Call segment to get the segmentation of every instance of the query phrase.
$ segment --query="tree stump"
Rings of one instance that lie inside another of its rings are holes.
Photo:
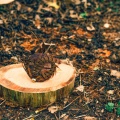
[[[75,79],[76,76],[74,67],[64,64],[63,63],[58,65],[58,70],[56,70],[56,72],[53,77],[52,76],[49,80],[42,82],[33,82],[27,74],[23,67],[21,63],[20,64],[16,64],[10,65],[0,68],[0,96],[4,97],[4,99],[11,101],[14,103],[18,103],[20,106],[24,106],[39,107],[45,105],[51,104],[64,97],[67,97],[73,88]]]

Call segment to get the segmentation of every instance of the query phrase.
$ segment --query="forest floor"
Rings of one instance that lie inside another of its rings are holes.
[[[120,6],[120,0],[110,0],[112,1],[104,0],[88,0],[88,2],[77,0],[63,0],[59,1],[53,0],[53,2],[46,0],[18,0],[6,5],[0,5],[0,67],[19,62],[18,58],[23,56],[28,52],[32,54],[39,52],[47,52],[60,59],[65,59],[71,61],[73,65],[78,73],[77,77],[76,77],[74,90],[72,92],[68,97],[61,100],[57,102],[52,105],[42,109],[40,108],[23,107],[19,107],[19,105],[15,105],[1,97],[0,98],[0,120],[98,120],[120,120]],[[50,112],[48,108],[52,106],[56,108],[58,107],[64,106],[65,109],[56,110],[54,113]]]

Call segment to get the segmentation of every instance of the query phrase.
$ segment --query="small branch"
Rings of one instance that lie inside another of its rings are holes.
[[[56,45],[51,43],[50,44],[46,43],[43,44],[48,45],[49,45],[49,46],[45,52],[43,53],[47,53],[51,46]]]
[[[6,100],[4,100],[4,101],[0,103],[1,106]]]
[[[81,97],[79,96],[77,97],[70,103],[66,106],[62,108],[64,109],[68,107],[75,101],[79,98]]]
[[[35,115],[31,114],[33,115],[30,115],[30,116],[23,119],[24,120],[28,120],[28,119],[37,117],[39,114]]]
[[[56,120],[60,120],[59,119],[56,114],[54,114],[56,119]]]
[[[87,116],[85,115],[81,115],[79,116],[73,118],[79,118]]]

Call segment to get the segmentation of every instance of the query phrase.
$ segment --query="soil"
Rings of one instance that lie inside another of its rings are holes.
[[[60,59],[64,59],[69,62],[71,62],[76,69],[77,75],[75,82],[75,86],[72,92],[68,97],[61,100],[51,105],[43,106],[43,108],[39,108],[21,107],[18,105],[5,100],[4,98],[0,97],[0,119],[3,120],[85,120],[120,120],[120,111],[118,111],[120,100],[120,6],[120,0],[88,0],[87,2],[78,0],[58,0],[57,2],[48,0],[17,0],[9,4],[4,5],[0,5],[0,68],[12,64],[19,63],[24,56],[30,55],[36,53],[46,53]],[[111,111],[106,107],[109,103],[113,103],[115,107]],[[52,111],[56,110],[56,112]]]

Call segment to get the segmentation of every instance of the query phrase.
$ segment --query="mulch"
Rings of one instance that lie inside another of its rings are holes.
[[[63,0],[55,2],[51,2],[48,0],[17,0],[7,5],[0,5],[0,67],[12,64],[19,63],[22,57],[36,53],[46,52],[57,58],[61,59],[65,59],[72,62],[73,65],[76,69],[78,74],[75,81],[75,85],[74,89],[68,98],[65,98],[49,106],[58,106],[62,109],[57,110],[56,112],[52,113],[46,108],[40,109],[42,108],[21,107],[18,105],[13,104],[10,102],[3,99],[5,98],[0,97],[0,119],[3,120],[58,120],[92,120],[96,119],[107,120],[120,120],[120,114],[117,114],[116,108],[118,103],[120,100],[120,7],[120,0],[110,0],[112,1],[104,0],[90,0],[86,3],[85,1],[75,0],[73,3],[72,0]],[[110,112],[105,109],[105,105],[109,103],[110,101],[115,105],[114,110]],[[81,87],[83,89],[77,89]]]

